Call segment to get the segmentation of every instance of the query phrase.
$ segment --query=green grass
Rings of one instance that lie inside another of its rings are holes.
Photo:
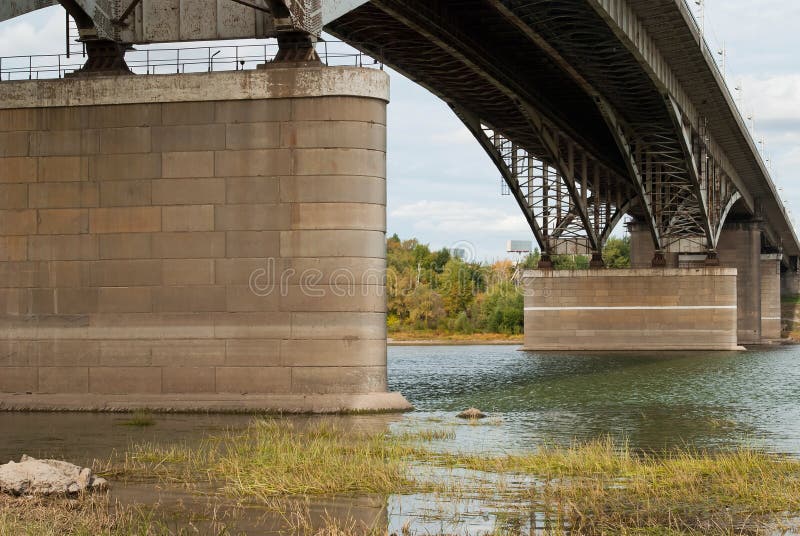
[[[384,494],[408,492],[420,489],[420,485],[411,476],[408,466],[418,442],[452,438],[452,432],[436,430],[408,432],[396,437],[384,432],[349,432],[326,422],[301,427],[280,419],[258,419],[244,431],[232,432],[205,441],[198,447],[183,445],[162,446],[151,444],[138,445],[126,454],[123,459],[111,461],[101,471],[112,478],[145,479],[155,477],[167,481],[177,482],[210,481],[223,484],[224,490],[232,496],[263,498],[294,495],[359,494]]]
[[[153,426],[156,422],[151,412],[142,410],[133,412],[130,418],[119,423],[125,426],[142,427],[146,427]]]
[[[453,430],[439,428],[397,433],[347,431],[328,422],[300,425],[281,419],[259,419],[244,430],[206,439],[199,447],[140,445],[101,470],[112,479],[155,479],[178,483],[213,482],[227,495],[245,500],[257,500],[275,511],[285,507],[285,498],[345,494],[354,496],[426,493],[439,497],[446,504],[466,499],[486,500],[498,519],[524,517],[531,511],[543,513],[555,526],[548,534],[557,535],[568,525],[578,534],[597,535],[760,534],[800,513],[800,461],[745,448],[717,453],[684,449],[644,455],[606,439],[566,447],[546,446],[528,452],[498,456],[435,452],[426,445],[427,441],[453,439]],[[454,514],[446,508],[441,513],[443,521]]]
[[[501,474],[510,473],[532,475],[542,484],[527,490],[530,500],[552,507],[552,514],[566,521],[582,534],[673,534],[734,534],[737,527],[755,528],[767,522],[779,522],[784,513],[800,513],[800,464],[798,460],[770,455],[756,450],[743,448],[728,452],[712,454],[699,451],[677,450],[656,454],[634,454],[624,445],[616,445],[609,439],[568,447],[545,447],[531,453],[490,458],[464,455],[439,455],[436,462],[444,465]]]

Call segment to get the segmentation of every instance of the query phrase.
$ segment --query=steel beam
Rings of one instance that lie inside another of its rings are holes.
[[[597,96],[596,101],[599,109],[606,122],[619,149],[622,154],[642,206],[645,212],[645,222],[651,235],[656,251],[665,249],[661,237],[661,230],[655,219],[651,201],[645,186],[643,177],[629,140],[614,112],[606,102]]]
[[[590,223],[587,206],[584,202],[583,196],[578,191],[576,185],[576,168],[573,153],[572,158],[565,159],[557,142],[542,116],[536,110],[520,101],[516,101],[520,111],[528,121],[532,129],[538,136],[548,153],[549,160],[558,171],[566,186],[578,216],[584,228],[593,251],[600,251],[602,246],[594,229]],[[572,144],[569,140],[567,143]]]
[[[703,190],[699,173],[699,166],[694,156],[693,145],[691,138],[691,123],[688,127],[689,131],[687,135],[687,127],[684,123],[683,116],[677,104],[669,94],[664,94],[664,100],[667,111],[673,123],[676,135],[682,149],[685,167],[695,199],[695,207],[700,213],[700,223],[705,234],[708,249],[715,249],[716,245],[710,222],[706,196]]]
[[[58,5],[58,0],[2,0],[0,3],[0,22],[14,18],[25,14],[34,11],[55,5]]]
[[[549,254],[549,245],[535,216],[527,200],[520,189],[516,176],[508,166],[494,144],[485,136],[479,120],[467,111],[451,105],[454,112],[470,131],[501,173],[532,231],[537,242],[545,254],[545,247],[548,248],[547,254]]]

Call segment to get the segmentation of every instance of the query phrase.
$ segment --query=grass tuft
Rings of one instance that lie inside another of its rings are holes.
[[[120,424],[125,426],[142,427],[147,427],[155,425],[155,419],[150,411],[139,410],[134,412],[129,419],[120,422]]]

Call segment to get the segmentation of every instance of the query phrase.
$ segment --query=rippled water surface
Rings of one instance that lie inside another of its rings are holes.
[[[520,352],[513,346],[442,346],[434,347],[389,347],[389,374],[391,390],[399,390],[418,408],[408,419],[445,418],[470,405],[495,414],[501,422],[495,426],[458,426],[457,448],[487,450],[529,448],[542,441],[564,443],[607,435],[627,439],[633,448],[652,449],[689,445],[706,448],[724,447],[742,444],[762,446],[774,451],[800,455],[800,346],[787,346],[742,352],[712,352],[631,354],[581,354]]]

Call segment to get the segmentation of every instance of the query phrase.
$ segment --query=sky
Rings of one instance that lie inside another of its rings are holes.
[[[387,232],[405,238],[414,237],[434,248],[453,247],[465,249],[471,259],[489,261],[509,257],[505,250],[507,240],[532,240],[532,235],[513,198],[501,195],[501,181],[499,173],[472,136],[442,101],[399,74],[391,72],[391,101],[388,108],[387,199]],[[752,128],[757,142],[763,139],[763,154],[783,198],[793,217],[800,212],[800,120],[800,0],[702,0],[705,35],[713,50],[724,53],[726,78]],[[0,23],[0,57],[63,52],[65,47],[64,13],[60,7],[54,7]],[[698,0],[688,0],[699,16]],[[720,64],[724,54],[718,53]]]

